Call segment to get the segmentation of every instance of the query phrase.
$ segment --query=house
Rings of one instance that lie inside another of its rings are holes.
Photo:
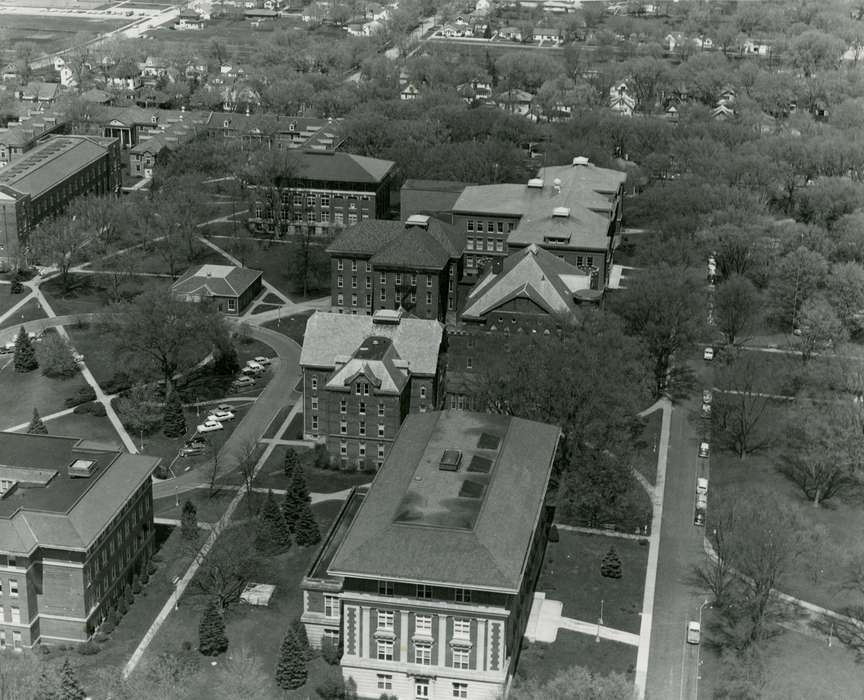
[[[62,56],[58,55],[52,58],[52,64],[55,71],[59,71],[66,65],[65,61]]]
[[[0,73],[0,78],[4,82],[17,82],[19,79],[19,67],[13,62],[5,65]]]
[[[427,215],[413,214],[405,222],[369,219],[348,227],[327,247],[331,262],[331,305],[340,313],[371,314],[380,309],[402,309],[420,318],[444,320],[448,310],[456,310],[457,284],[461,276],[461,260],[465,243],[465,235],[451,226]]]
[[[711,112],[711,117],[718,121],[726,121],[734,118],[735,114],[734,109],[724,103],[719,103]]]
[[[331,237],[345,226],[369,219],[384,219],[390,208],[390,183],[394,172],[395,162],[340,152],[305,149],[293,152],[290,159],[293,173],[279,183],[283,203],[280,211],[275,212],[281,227],[286,226],[290,232],[310,229],[316,234]],[[276,232],[276,220],[274,214],[262,200],[254,204],[247,224],[255,232]]]
[[[440,353],[444,327],[437,321],[412,318],[397,310],[382,310],[369,317],[321,312],[314,313],[307,322],[300,362],[303,375],[304,438],[323,442],[335,463],[380,467],[395,440],[400,426],[408,414],[435,410],[438,406],[441,381]]]
[[[213,138],[239,139],[251,143],[265,143],[271,148],[275,147],[281,150],[307,149],[312,150],[336,150],[344,140],[342,133],[343,119],[285,116],[287,115],[220,113],[210,113],[206,126],[207,134]]]
[[[768,42],[747,38],[740,47],[740,50],[743,55],[751,56],[768,57],[771,53],[771,46]]]
[[[103,105],[111,104],[115,99],[113,95],[103,90],[96,88],[92,88],[80,94],[81,102]]]
[[[53,104],[59,96],[61,86],[57,83],[51,83],[39,81],[32,81],[23,87],[17,89],[16,94],[18,100],[42,107]]]
[[[204,20],[198,12],[187,8],[180,11],[178,17],[178,21],[174,24],[174,29],[180,31],[186,31],[190,30],[197,31],[203,30],[205,25]]]
[[[6,128],[0,128],[0,168],[5,166],[33,148],[48,135],[62,133],[68,129],[68,123],[63,113],[57,112],[50,113],[36,112],[21,119],[17,122],[10,122]]]
[[[630,95],[626,82],[621,82],[612,86],[609,91],[609,101],[610,109],[620,115],[625,116],[632,116],[635,110],[636,102],[634,98]]]
[[[169,67],[168,63],[163,59],[152,56],[147,56],[145,62],[138,66],[140,71],[140,75],[145,85],[152,86],[156,85],[159,81],[168,78]]]
[[[522,30],[514,26],[505,26],[498,30],[497,35],[502,38],[517,42],[521,42],[523,38]]]
[[[561,39],[561,31],[557,28],[542,26],[533,27],[532,35],[534,41],[559,42]]]
[[[73,70],[68,65],[63,65],[59,70],[59,78],[61,86],[67,88],[77,87],[78,81]]]
[[[512,113],[531,118],[532,114],[532,107],[534,96],[529,92],[519,89],[514,89],[500,94],[495,98],[495,102],[498,107]]]
[[[378,34],[384,31],[385,27],[382,21],[373,19],[363,24],[361,30],[362,36],[370,37]]]
[[[218,311],[233,316],[239,316],[260,293],[262,288],[262,271],[243,267],[224,265],[206,264],[190,268],[172,284],[171,291],[173,296],[184,301],[197,302],[212,300]]]
[[[129,174],[133,177],[152,177],[155,167],[162,164],[179,146],[190,141],[200,135],[206,133],[206,124],[207,116],[203,113],[193,113],[181,112],[179,117],[170,117],[161,123],[142,128],[138,137],[138,143],[129,150]]]
[[[487,14],[490,10],[490,0],[477,0],[475,7],[475,12],[478,13]]]
[[[318,647],[323,640],[341,644],[344,651],[340,661],[343,677],[354,681],[358,697],[375,698],[382,694],[399,698],[496,700],[511,682],[531,609],[553,514],[545,501],[560,436],[559,427],[508,416],[448,410],[408,416],[378,476],[365,491],[354,491],[329,531],[324,544],[301,584],[304,604],[302,617],[311,645]]]
[[[673,122],[677,122],[679,118],[679,111],[673,103],[665,110],[664,115],[667,119]]]
[[[0,648],[20,649],[41,644],[67,644],[88,641],[143,568],[154,550],[154,533],[151,477],[160,462],[159,458],[136,455],[77,438],[0,431],[0,579],[3,585],[5,615],[0,620]]]
[[[411,215],[420,214],[432,216],[448,223],[451,219],[451,210],[461,194],[470,183],[450,181],[408,179],[403,184],[400,190],[400,219],[405,222]]]
[[[493,91],[491,83],[480,80],[472,80],[467,83],[464,83],[457,86],[457,91],[462,98],[469,104],[487,103],[491,101]]]
[[[130,60],[118,63],[108,68],[105,78],[105,85],[108,89],[133,92],[141,88],[144,83],[144,78],[142,77],[141,70],[136,63]]]
[[[844,51],[841,57],[841,61],[846,62],[857,63],[864,58],[864,45],[852,45]]]
[[[400,92],[400,100],[415,100],[418,96],[420,92],[418,88],[412,83],[408,83]]]
[[[537,176],[524,184],[509,183],[466,187],[453,208],[453,224],[457,230],[467,231],[463,271],[470,276],[476,275],[490,264],[532,244],[551,251],[575,267],[597,268],[597,289],[605,288],[611,267],[613,252],[618,242],[623,214],[623,186],[627,176],[623,172],[597,167],[583,157],[575,157],[571,165],[549,166],[540,169]]]
[[[31,229],[44,219],[56,215],[64,209],[72,199],[90,194],[101,195],[118,192],[120,184],[120,149],[117,140],[91,136],[53,135],[18,158],[0,171],[0,265],[18,266],[21,254],[20,243],[26,240]]]

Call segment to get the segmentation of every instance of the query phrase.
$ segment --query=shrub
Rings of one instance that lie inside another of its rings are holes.
[[[43,655],[47,655],[51,654],[52,650],[49,646],[43,644],[39,647]]]
[[[56,378],[68,378],[73,376],[78,372],[79,368],[70,345],[66,339],[55,333],[46,333],[35,352],[44,375]]]
[[[116,627],[119,622],[119,612],[116,607],[112,607],[108,615],[107,622],[111,624],[112,628]]]
[[[104,417],[108,414],[106,408],[101,402],[92,402],[90,412],[93,416],[100,417]]]
[[[560,538],[557,526],[553,524],[550,528],[548,534],[548,541],[552,543],[560,542],[559,541]]]
[[[102,624],[100,629],[102,635],[108,635],[115,630],[115,625],[110,619],[106,619]]]
[[[192,642],[187,640],[182,643],[181,648],[185,651],[191,651],[193,647]]]
[[[128,605],[126,601],[125,596],[121,596],[118,602],[117,612],[121,615],[125,615],[128,611]]]
[[[225,633],[225,626],[223,616],[215,601],[211,601],[205,610],[199,624],[199,652],[206,656],[216,656],[228,650],[229,643]]]
[[[77,645],[77,652],[82,655],[88,656],[97,654],[101,652],[101,648],[93,641],[88,641]]]
[[[152,561],[148,563],[147,570],[147,574],[151,575],[155,573],[157,569],[156,565]],[[154,558],[155,560],[155,555]]]
[[[104,644],[110,640],[107,634],[103,632],[95,634],[94,640],[98,643]]]
[[[108,394],[114,394],[123,392],[131,388],[134,383],[130,376],[124,372],[120,371],[121,372],[115,372],[114,375],[102,384],[103,391]]]
[[[96,397],[94,389],[88,385],[79,389],[74,396],[67,398],[64,402],[66,408],[71,408],[80,404],[94,401]]]
[[[101,407],[103,411],[103,415],[105,415],[104,410],[104,406],[96,401],[90,401],[90,402],[78,404],[73,409],[73,413],[78,415],[87,414],[93,414],[97,406]]]
[[[141,573],[140,578],[140,582],[142,586],[146,585],[149,581],[149,574],[147,570],[147,567],[145,566]]]
[[[312,461],[313,459],[313,466],[320,469],[329,469],[331,466],[331,462],[329,454],[325,446],[321,444],[316,444],[313,450]]]
[[[316,688],[316,693],[324,700],[344,700],[346,694],[344,681],[340,678],[328,677]]]
[[[614,578],[622,578],[622,564],[619,556],[613,545],[602,559],[600,572],[603,577]]]
[[[321,656],[329,665],[337,665],[341,659],[343,652],[342,644],[335,644],[329,640],[323,639],[321,645]]]
[[[141,582],[137,574],[133,580],[132,589],[133,594],[140,594],[142,590]]]
[[[131,585],[127,583],[124,589],[124,597],[127,603],[130,605],[134,602],[134,596],[133,591]]]

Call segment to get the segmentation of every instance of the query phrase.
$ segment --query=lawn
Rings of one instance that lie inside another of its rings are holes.
[[[0,385],[3,389],[3,397],[0,403],[0,430],[30,421],[35,406],[43,417],[66,409],[65,400],[76,394],[86,383],[79,373],[68,379],[54,379],[43,376],[38,369],[27,373],[18,373],[14,371],[12,354],[0,357]]]
[[[232,490],[221,490],[216,492],[211,496],[208,488],[200,488],[180,494],[179,499],[181,505],[190,499],[197,508],[197,517],[199,522],[210,523],[216,523],[224,512],[230,502],[237,493]],[[154,500],[154,517],[173,519],[180,519],[180,509],[176,505],[177,499],[173,496]]]
[[[87,366],[93,374],[97,382],[104,388],[106,383],[117,373],[127,369],[113,354],[107,346],[100,330],[91,324],[85,322],[69,324],[65,326],[67,332],[73,345],[77,351],[84,355]],[[148,373],[142,366],[135,367],[135,380],[140,381],[154,380],[158,377],[153,373]]]
[[[634,633],[640,630],[644,580],[647,563],[648,547],[638,541],[566,531],[559,528],[560,541],[556,543],[548,542],[544,564],[537,586],[538,591],[546,592],[548,599],[563,602],[563,616],[589,622],[597,622],[603,600],[603,621],[606,626]],[[613,545],[621,558],[623,575],[619,580],[600,576],[601,560]]]
[[[162,274],[166,275],[170,273],[170,269],[164,258],[159,253],[155,243],[150,249],[136,249],[132,254],[134,258],[133,270],[140,273]],[[175,273],[178,277],[190,266],[208,263],[225,265],[230,263],[225,257],[208,246],[198,243],[194,257],[191,261],[181,256],[175,266]],[[124,264],[121,268],[117,268],[122,254],[109,256],[93,262],[90,267],[95,270],[101,270],[124,269],[129,266]]]
[[[108,418],[103,416],[99,417],[88,414],[72,414],[45,421],[49,434],[85,438],[89,441],[105,444],[125,451],[123,444],[116,431]]]
[[[307,485],[310,492],[319,493],[335,493],[354,486],[371,482],[375,475],[360,471],[324,470],[313,467],[307,462],[311,455],[311,451],[300,448],[294,448],[307,458],[304,467]],[[284,455],[289,447],[278,445],[273,451],[259,472],[254,483],[256,487],[280,489],[287,489],[288,481],[283,472]]]
[[[47,316],[40,303],[35,298],[30,300],[19,310],[0,324],[0,329],[6,328],[37,319],[47,318]],[[12,298],[18,300],[22,298],[20,295]]]
[[[660,438],[663,412],[657,409],[645,418],[645,427],[634,445],[633,466],[652,484],[656,484],[657,461],[658,457],[657,450]]]
[[[306,325],[309,318],[315,311],[307,310],[299,313],[272,321],[266,322],[263,327],[279,332],[292,339],[300,345],[302,345],[305,334]]]
[[[297,393],[292,393],[285,406],[282,407],[269,425],[262,438],[279,438],[283,436],[278,434],[281,427],[287,417],[300,397]],[[297,422],[293,419],[291,424],[292,426]],[[302,422],[300,431],[302,434]]]
[[[103,311],[112,301],[108,289],[108,282],[101,275],[87,274],[71,274],[68,288],[64,289],[59,277],[55,277],[47,281],[40,287],[47,300],[57,315],[98,312]],[[168,278],[148,277],[137,277],[124,280],[122,284],[124,292],[128,293],[134,290],[141,291],[152,288],[167,288],[171,282]]]
[[[633,679],[638,648],[602,638],[598,643],[596,637],[569,630],[559,629],[555,643],[550,644],[537,642],[531,644],[524,638],[515,676],[519,679],[535,679],[539,682],[546,682],[558,672],[579,664],[596,674],[607,675],[614,672],[625,674],[629,679]]]
[[[94,38],[98,35],[118,28],[130,23],[132,18],[115,19],[65,16],[59,17],[48,16],[43,12],[31,14],[0,14],[0,31],[14,38],[16,42],[34,43],[39,51],[48,53],[67,48],[72,38],[79,33],[85,33]]]
[[[27,296],[29,289],[25,289],[23,293],[19,294],[14,294],[9,293],[10,285],[0,285],[0,316],[1,316]]]

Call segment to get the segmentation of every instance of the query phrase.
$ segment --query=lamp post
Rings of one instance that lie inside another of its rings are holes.
[[[140,450],[143,454],[144,449],[143,434],[143,427],[140,431],[139,438],[140,446]]]
[[[697,681],[701,680],[701,669],[703,661],[701,658],[701,638],[700,643],[698,648],[697,657]],[[709,600],[706,599],[700,606],[699,611],[699,619],[700,637],[702,633],[702,624],[703,610],[705,606],[709,604]]]

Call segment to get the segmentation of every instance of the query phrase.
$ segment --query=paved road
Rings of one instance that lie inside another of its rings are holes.
[[[686,644],[686,627],[688,620],[698,619],[700,605],[706,596],[695,583],[692,573],[693,567],[704,562],[705,556],[702,546],[704,529],[693,524],[697,470],[703,468],[697,455],[701,426],[694,423],[690,413],[697,407],[693,400],[676,405],[672,412],[659,556],[646,693],[647,700],[694,700],[697,696],[697,678],[699,647]]]

